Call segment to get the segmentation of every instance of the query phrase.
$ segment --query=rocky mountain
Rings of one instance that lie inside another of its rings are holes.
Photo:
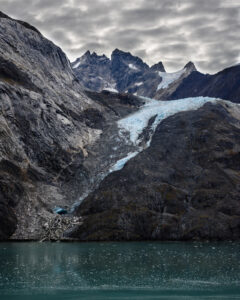
[[[167,99],[176,99],[186,97],[205,96],[222,98],[233,102],[240,103],[240,65],[236,65],[225,69],[213,75],[205,74],[198,72],[193,72],[180,83],[175,90],[175,91],[167,96]]]
[[[73,239],[81,240],[200,239],[239,239],[240,209],[239,197],[240,109],[239,104],[208,97],[197,97],[172,101],[159,101],[135,96],[141,91],[149,96],[169,97],[192,76],[197,73],[192,63],[187,64],[183,70],[172,74],[166,73],[161,63],[150,67],[138,58],[118,50],[113,51],[111,59],[88,52],[71,66],[69,61],[61,49],[48,40],[33,26],[0,13],[0,209],[0,239],[29,240],[56,240]],[[97,84],[99,91],[106,89],[114,91],[91,92]],[[128,93],[117,93],[116,89],[123,91],[126,85]]]
[[[159,99],[163,97],[165,98],[175,90],[182,80],[194,71],[196,71],[194,64],[190,62],[180,71],[173,73],[167,73],[164,68],[162,61],[150,67],[139,58],[130,53],[116,49],[112,52],[111,59],[108,59],[105,55],[99,56],[94,52],[92,54],[88,51],[81,57],[71,64],[76,76],[86,89],[99,92],[103,90],[107,90],[115,92],[125,93],[129,93],[140,96],[144,96]]]
[[[85,88],[95,91],[109,90],[122,93],[130,93],[139,96],[143,96],[163,100],[171,100],[189,97],[207,96],[212,97],[217,97],[239,103],[240,95],[240,65],[230,67],[212,75],[208,74],[204,74],[198,71],[193,63],[189,62],[183,69],[172,73],[167,73],[164,68],[162,61],[150,67],[139,58],[117,49],[112,52],[111,60],[104,56],[98,56],[95,52],[91,54],[89,51],[80,58],[75,61],[72,65],[76,76]],[[81,61],[86,63],[80,63]]]

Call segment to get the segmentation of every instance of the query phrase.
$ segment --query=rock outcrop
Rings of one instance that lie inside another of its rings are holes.
[[[213,240],[234,240],[240,238],[240,183],[239,161],[240,155],[240,112],[239,107],[208,103],[196,111],[182,112],[168,118],[158,125],[150,146],[127,163],[122,170],[112,173],[102,181],[98,189],[88,196],[76,211],[77,215],[83,217],[83,224],[73,231],[71,236],[82,240]]]

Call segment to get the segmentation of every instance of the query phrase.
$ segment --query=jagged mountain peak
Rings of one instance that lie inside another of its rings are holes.
[[[92,53],[88,50],[80,57],[75,60],[72,64],[72,68],[75,69],[80,67],[78,66],[94,65],[110,63],[110,59],[103,54],[104,55],[99,55],[95,52],[92,52]]]
[[[190,61],[184,66],[184,70],[185,69],[192,71],[197,71],[197,70],[194,63],[191,61]]]
[[[152,65],[150,69],[154,71],[166,72],[166,71],[162,62],[161,60],[160,62],[159,62],[156,64]]]
[[[181,70],[171,73],[167,73],[161,60],[150,67],[140,58],[129,52],[117,48],[112,51],[110,59],[104,55],[100,56],[93,52],[88,51],[81,57],[76,60],[72,65],[78,78],[86,88],[96,91],[100,91],[107,88],[118,92],[131,93],[135,95],[163,99],[169,97],[167,89],[171,86],[171,93],[181,83],[183,79],[189,76],[193,72],[197,70],[193,62],[189,61]],[[158,93],[160,89],[162,93]]]
[[[76,59],[73,63],[84,58],[92,59],[96,59],[101,58],[109,59],[105,54],[101,55],[99,55],[94,51],[93,50],[92,54],[90,50],[87,50],[84,54]]]
[[[112,65],[115,65],[116,61],[120,61],[125,63],[130,69],[135,70],[133,69],[137,70],[138,68],[143,69],[149,69],[149,67],[142,59],[137,56],[132,55],[130,52],[126,52],[118,49],[117,47],[112,53],[111,56]],[[133,66],[132,64],[133,62]]]

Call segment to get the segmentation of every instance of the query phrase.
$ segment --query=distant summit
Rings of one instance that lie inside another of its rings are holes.
[[[176,86],[176,82],[177,80],[177,85],[187,76],[192,72],[197,70],[192,62],[187,63],[183,70],[173,73],[167,73],[162,62],[160,61],[152,66],[151,67],[140,58],[129,53],[116,48],[111,55],[111,60],[104,55],[99,56],[94,52],[87,51],[84,55],[77,59],[71,64],[76,76],[83,85],[88,89],[99,92],[103,90],[108,90],[114,92],[127,93],[131,93],[135,95],[157,98],[166,98],[164,94],[168,95],[166,88]],[[161,93],[158,92],[161,88]]]

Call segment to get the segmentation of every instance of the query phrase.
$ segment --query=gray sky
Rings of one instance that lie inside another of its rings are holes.
[[[219,71],[226,67],[240,62],[240,0],[134,0],[128,1],[120,0],[0,0],[0,10],[13,17],[27,21],[36,27],[48,38],[52,40],[64,50],[71,61],[80,56],[87,50],[94,51],[100,54],[104,53],[109,56],[115,47],[139,56],[150,65],[162,61],[168,71],[174,71],[181,68],[190,60],[194,62],[200,71],[211,73]]]

